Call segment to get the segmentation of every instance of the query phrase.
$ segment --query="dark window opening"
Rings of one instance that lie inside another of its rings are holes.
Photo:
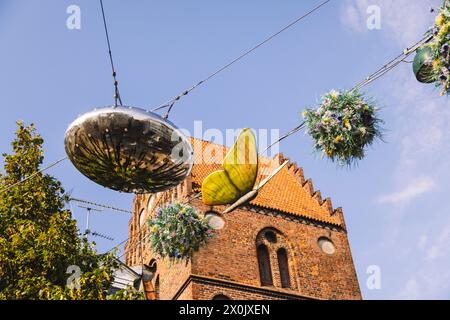
[[[266,233],[265,231],[265,238],[271,243],[276,243],[277,241],[277,237],[275,233],[271,231],[267,231]]]
[[[219,295],[214,296],[212,300],[231,300],[228,296],[221,294],[217,294]]]
[[[262,244],[257,247],[257,253],[259,268],[261,285],[264,286],[268,286],[273,285],[273,281],[270,263],[270,259],[269,252],[266,246]]]
[[[281,282],[282,288],[290,288],[291,284],[290,281],[289,266],[287,252],[284,248],[282,248],[277,251],[277,255],[279,267]]]

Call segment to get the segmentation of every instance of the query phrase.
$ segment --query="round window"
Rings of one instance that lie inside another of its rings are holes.
[[[277,242],[277,238],[276,234],[272,231],[268,231],[266,232],[265,233],[265,238],[271,243],[275,243]]]
[[[210,227],[215,230],[219,230],[224,228],[225,224],[225,222],[222,217],[221,217],[217,214],[213,212],[208,212],[205,216],[206,219]]]
[[[330,239],[323,237],[321,238],[319,238],[318,243],[319,246],[324,253],[329,255],[334,254],[336,250],[334,245]]]

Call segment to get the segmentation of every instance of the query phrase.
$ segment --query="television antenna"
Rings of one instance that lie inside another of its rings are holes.
[[[82,208],[87,210],[86,219],[86,224],[85,231],[83,235],[86,237],[90,235],[96,237],[102,238],[110,241],[114,241],[114,238],[111,237],[107,235],[100,233],[96,231],[92,231],[90,228],[90,217],[92,212],[101,212],[104,210],[98,209],[97,209],[87,206],[78,205],[79,208]]]

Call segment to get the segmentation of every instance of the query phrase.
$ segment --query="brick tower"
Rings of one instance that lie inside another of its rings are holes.
[[[230,213],[223,215],[225,206],[205,206],[198,197],[203,179],[212,172],[221,168],[220,164],[227,151],[225,147],[199,140],[192,139],[196,158],[192,173],[181,185],[169,191],[157,194],[137,195],[134,201],[133,215],[129,224],[130,239],[126,245],[126,264],[130,266],[146,265],[151,274],[146,290],[149,297],[165,300],[176,299],[186,300],[211,299],[362,299],[349,245],[342,209],[333,209],[330,198],[322,200],[320,191],[315,191],[311,179],[305,180],[302,169],[290,163],[262,189],[258,196],[248,204]],[[159,205],[177,202],[188,202],[200,213],[207,215],[211,226],[216,229],[215,236],[195,254],[190,264],[175,264],[155,257],[145,241],[139,242],[148,235],[149,230],[145,221],[154,214]],[[272,159],[260,158],[259,180],[265,177],[286,160],[281,154]]]

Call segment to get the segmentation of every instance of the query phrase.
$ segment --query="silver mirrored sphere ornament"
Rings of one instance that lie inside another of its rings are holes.
[[[68,128],[65,135],[65,150],[70,160],[81,173],[91,180],[105,187],[118,191],[137,194],[162,192],[178,185],[190,174],[193,164],[193,149],[189,140],[175,125],[156,114],[142,109],[131,107],[107,107],[94,110],[80,116]]]

